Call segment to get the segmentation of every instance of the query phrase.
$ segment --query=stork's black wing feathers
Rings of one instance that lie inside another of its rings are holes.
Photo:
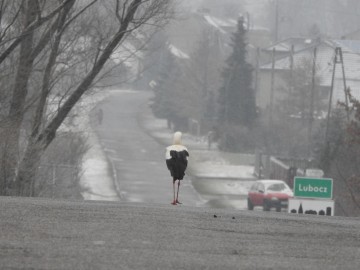
[[[166,163],[169,170],[174,179],[182,180],[185,174],[185,171],[187,167],[187,162],[188,164],[187,158],[189,155],[188,151],[184,150],[181,151],[171,150],[170,153],[171,158],[166,160]]]

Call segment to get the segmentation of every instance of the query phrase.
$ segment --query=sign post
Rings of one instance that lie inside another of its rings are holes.
[[[295,177],[294,182],[294,198],[289,200],[288,212],[291,213],[306,214],[325,215],[334,216],[334,201],[332,200],[333,196],[333,179],[327,178],[305,177]]]
[[[329,178],[315,178],[299,177],[295,177],[294,184],[294,196],[297,197],[307,198],[326,199],[332,199],[333,195],[333,180]]]

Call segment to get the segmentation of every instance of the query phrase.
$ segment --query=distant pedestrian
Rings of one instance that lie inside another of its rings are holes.
[[[171,145],[166,148],[166,164],[168,168],[173,179],[173,200],[171,204],[175,205],[177,204],[181,204],[178,199],[179,194],[180,182],[184,177],[186,168],[187,168],[189,154],[187,148],[182,144],[181,140],[182,132],[175,132],[173,138],[173,145]],[[175,193],[175,184],[178,180],[177,191]]]
[[[100,126],[102,124],[103,118],[103,110],[100,108],[99,108],[97,113],[98,123]]]

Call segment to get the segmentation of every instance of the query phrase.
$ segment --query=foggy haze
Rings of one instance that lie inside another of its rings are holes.
[[[0,216],[0,269],[328,269],[356,269],[360,264],[359,249],[360,182],[360,0],[72,0],[46,1],[0,0]]]
[[[46,1],[0,0],[0,217],[0,269],[299,269],[356,269],[360,264],[359,249],[360,180],[360,0],[70,0]]]
[[[359,20],[359,3],[355,0],[333,0],[329,1],[325,0],[312,1],[308,0],[298,1],[278,0],[274,1],[266,0],[242,0],[244,1],[232,0],[221,1],[215,0],[183,0],[179,4],[191,11],[203,8],[208,9],[214,15],[226,15],[226,9],[231,10],[233,16],[236,12],[239,16],[249,14],[252,26],[263,27],[267,27],[273,30],[276,26],[276,16],[278,21],[278,30],[281,38],[285,38],[290,35],[305,36],[310,32],[312,28],[316,25],[324,36],[336,38],[358,29]]]
[[[344,109],[339,104],[349,105],[349,90],[356,99],[360,99],[359,69],[360,53],[360,3],[355,0],[321,0],[317,1],[263,0],[240,1],[236,0],[201,0],[195,1],[182,1],[178,11],[184,16],[170,23],[152,46],[164,45],[164,51],[158,55],[147,58],[149,66],[160,59],[159,63],[148,78],[155,95],[152,101],[152,109],[155,116],[161,119],[167,119],[170,128],[213,140],[218,150],[240,153],[261,153],[278,158],[278,162],[284,162],[286,169],[280,168],[275,173],[265,169],[265,177],[288,178],[290,169],[296,168],[298,173],[304,175],[307,169],[313,167],[323,169],[328,176],[343,178],[350,177],[351,173],[341,177],[342,172],[331,166],[332,162],[346,163],[352,159],[352,154],[346,152],[346,157],[331,159],[326,153],[332,149],[329,142],[339,136],[333,128],[341,123],[343,136],[354,136],[346,133],[346,120],[344,123]]]

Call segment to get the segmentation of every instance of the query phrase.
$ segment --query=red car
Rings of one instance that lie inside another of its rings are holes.
[[[288,204],[288,199],[293,197],[293,193],[289,186],[285,182],[281,180],[257,180],[251,187],[248,193],[248,210],[253,210],[255,206],[262,206],[264,211],[269,211],[273,206],[279,213],[282,208],[287,208]]]

